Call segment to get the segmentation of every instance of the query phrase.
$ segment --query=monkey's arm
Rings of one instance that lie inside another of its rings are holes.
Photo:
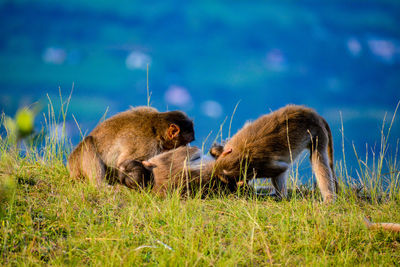
[[[145,138],[138,136],[131,136],[129,139],[125,139],[120,141],[118,145],[118,149],[119,153],[116,162],[117,169],[124,161],[129,160],[136,160],[140,161],[147,160],[156,155],[162,152],[162,148],[161,148],[156,140],[149,138]]]

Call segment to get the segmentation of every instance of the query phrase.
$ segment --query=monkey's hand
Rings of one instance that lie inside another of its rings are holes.
[[[123,184],[132,189],[140,187],[144,187],[150,179],[150,172],[145,168],[141,162],[142,161],[134,160],[126,160],[122,162],[118,168],[118,178],[120,183]]]
[[[224,149],[224,146],[222,144],[214,143],[210,149],[209,151],[210,155],[216,159],[218,159],[218,158],[222,153]]]

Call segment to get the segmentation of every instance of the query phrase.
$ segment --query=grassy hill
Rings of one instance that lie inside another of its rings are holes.
[[[271,197],[261,197],[245,191],[227,195],[220,192],[202,198],[198,196],[182,197],[173,191],[165,200],[154,196],[148,189],[135,191],[122,186],[94,186],[84,181],[74,181],[70,179],[64,163],[68,147],[63,140],[54,136],[44,135],[43,146],[30,146],[28,142],[18,149],[10,138],[2,135],[0,143],[0,262],[4,265],[92,265],[96,266],[123,265],[198,266],[275,265],[397,265],[400,261],[400,233],[393,233],[381,230],[369,230],[363,223],[363,217],[370,216],[375,222],[400,222],[400,183],[397,156],[387,156],[385,144],[386,136],[382,136],[382,153],[363,160],[359,159],[359,182],[350,176],[345,162],[336,162],[336,173],[340,180],[342,191],[333,205],[323,204],[318,190],[309,185],[298,185],[296,167],[290,175],[291,193],[288,200],[279,201]],[[50,111],[49,128],[55,117]],[[383,165],[387,165],[389,173],[382,173]]]

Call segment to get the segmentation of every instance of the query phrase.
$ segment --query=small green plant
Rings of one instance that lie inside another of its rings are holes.
[[[8,139],[11,143],[16,143],[33,134],[34,130],[34,121],[37,113],[37,109],[32,109],[28,107],[24,107],[19,109],[16,114],[14,119],[10,117],[3,115],[4,119],[3,125],[6,130]]]

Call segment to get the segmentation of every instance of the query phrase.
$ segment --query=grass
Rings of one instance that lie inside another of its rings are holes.
[[[363,223],[364,216],[371,216],[375,222],[400,222],[400,191],[399,166],[396,155],[386,155],[391,124],[386,132],[382,127],[383,143],[380,153],[371,159],[359,159],[358,173],[361,182],[356,183],[343,162],[337,162],[336,173],[343,189],[333,205],[322,204],[319,192],[311,186],[298,186],[297,168],[291,173],[290,186],[293,190],[288,200],[278,201],[271,197],[258,197],[250,193],[224,194],[214,194],[201,198],[197,196],[182,198],[176,193],[172,193],[165,199],[158,198],[147,190],[135,191],[119,185],[96,187],[83,181],[70,180],[64,161],[67,152],[65,139],[60,140],[55,136],[43,135],[43,147],[26,145],[25,153],[21,153],[6,136],[0,139],[0,261],[2,265],[123,265],[197,266],[274,265],[399,265],[400,233],[368,230]],[[56,122],[54,112],[50,107],[47,122],[49,127]],[[62,110],[61,119],[66,117]],[[383,172],[389,169],[389,175]]]

